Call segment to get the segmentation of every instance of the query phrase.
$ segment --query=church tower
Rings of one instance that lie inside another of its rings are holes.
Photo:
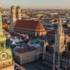
[[[0,13],[0,70],[14,70],[14,66],[13,62],[12,53],[11,49],[6,47],[6,38],[3,32],[2,23],[2,13]]]
[[[60,18],[58,22],[57,30],[55,36],[55,44],[54,49],[54,53],[53,57],[54,55],[53,62],[57,64],[53,64],[56,65],[57,70],[60,70],[61,70],[60,67],[61,54],[65,51],[65,44],[64,43],[65,39],[64,32],[62,24],[63,22],[61,18]],[[58,56],[57,61],[56,63],[55,61],[56,56],[55,58],[56,54],[55,56],[56,53],[55,52],[57,52],[58,55],[57,58]],[[54,70],[56,70],[54,67],[55,67],[54,65],[53,69]]]
[[[13,23],[15,23],[17,19],[16,18],[16,8],[17,7],[13,6],[11,8],[11,16]]]
[[[10,32],[13,32],[14,30],[14,28],[13,28],[17,19],[16,16],[16,7],[14,6],[11,7],[11,12],[10,21],[11,25],[10,23]]]
[[[22,16],[22,14],[20,6],[17,6],[16,9],[16,16],[17,20],[21,20]]]
[[[60,17],[59,22],[57,27],[57,31],[55,37],[55,43],[56,51],[60,53],[64,52],[65,50],[65,44],[64,46],[65,37],[63,27],[62,25],[63,23],[62,19]]]

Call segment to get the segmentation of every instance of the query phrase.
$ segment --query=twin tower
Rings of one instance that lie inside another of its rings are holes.
[[[11,16],[14,23],[16,20],[20,20],[22,17],[22,11],[20,7],[21,6],[12,6],[11,9]]]

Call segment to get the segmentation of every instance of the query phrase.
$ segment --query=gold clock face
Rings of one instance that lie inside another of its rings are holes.
[[[1,54],[0,52],[0,59],[2,60],[6,60],[8,58],[8,54],[6,52],[2,52]]]

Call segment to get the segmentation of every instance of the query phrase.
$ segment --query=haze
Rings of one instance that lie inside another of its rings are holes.
[[[12,5],[19,5],[23,7],[32,8],[42,8],[46,9],[47,8],[52,8],[50,9],[54,8],[65,9],[70,9],[70,0],[0,0],[0,6],[4,7],[2,6],[6,7],[10,7]]]

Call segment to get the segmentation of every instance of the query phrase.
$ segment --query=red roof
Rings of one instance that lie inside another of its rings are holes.
[[[20,29],[18,28],[22,28],[26,30],[39,31],[44,31],[44,27],[43,26],[39,21],[29,20],[17,20],[15,26],[15,28]]]

